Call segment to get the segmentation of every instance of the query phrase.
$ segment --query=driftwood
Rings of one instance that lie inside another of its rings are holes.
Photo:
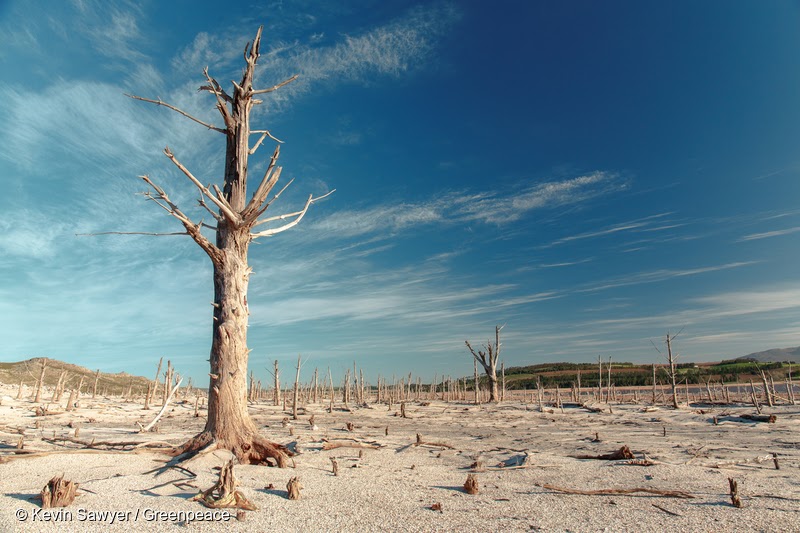
[[[339,448],[378,449],[382,446],[374,443],[368,443],[352,441],[332,441],[328,442],[324,442],[321,450],[329,450]]]
[[[542,488],[568,494],[587,495],[631,495],[637,493],[644,493],[667,497],[687,499],[695,498],[695,496],[682,491],[664,490],[645,488],[615,489],[583,490],[567,488],[546,484],[540,484]]]
[[[624,445],[618,450],[614,452],[608,454],[598,455],[578,455],[572,457],[579,459],[611,460],[622,460],[635,459],[635,457],[628,446]]]
[[[117,447],[148,448],[173,448],[174,444],[163,441],[96,441],[93,439],[89,441],[67,436],[53,438],[41,437],[42,440],[56,445],[60,442],[69,442],[81,445],[88,448],[103,447],[113,448]]]
[[[417,432],[415,446],[425,446],[440,447],[450,449],[454,449],[456,448],[448,444],[437,442],[431,442],[423,441],[421,435]]]
[[[78,487],[77,483],[63,479],[63,474],[54,477],[47,483],[40,493],[40,497],[42,501],[42,508],[65,507],[71,504],[75,498]]]
[[[244,496],[236,487],[238,484],[235,479],[233,469],[233,461],[231,460],[220,470],[219,479],[212,487],[194,497],[193,500],[197,500],[207,507],[212,508],[237,508],[247,510],[257,510],[257,507]]]
[[[743,414],[738,416],[739,418],[751,421],[760,422],[771,423],[775,423],[777,418],[774,414],[768,415],[759,415]]]
[[[770,453],[770,455],[765,455],[743,460],[726,462],[722,463],[709,464],[701,465],[701,466],[709,468],[714,468],[718,469],[741,465],[750,464],[759,464],[773,459],[773,457]]]

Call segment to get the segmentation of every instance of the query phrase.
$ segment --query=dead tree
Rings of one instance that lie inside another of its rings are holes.
[[[213,94],[223,124],[218,126],[205,122],[166,102],[130,95],[134,99],[166,107],[214,132],[224,135],[226,142],[223,183],[221,187],[204,185],[177,157],[168,146],[163,153],[199,191],[199,205],[208,212],[214,223],[195,222],[176,205],[164,189],[147,175],[141,177],[150,189],[143,194],[181,223],[185,231],[161,235],[188,235],[207,254],[212,263],[214,292],[208,399],[208,415],[204,431],[174,451],[178,454],[192,454],[210,445],[229,450],[243,463],[263,463],[272,458],[281,468],[287,464],[288,450],[261,437],[247,410],[247,378],[248,360],[247,333],[249,317],[247,290],[252,269],[248,264],[248,248],[254,239],[274,236],[297,225],[313,203],[328,195],[317,197],[309,195],[302,208],[294,212],[268,217],[262,216],[288,185],[269,198],[283,170],[276,165],[280,152],[280,144],[276,147],[261,181],[248,195],[248,161],[267,137],[280,143],[268,130],[252,130],[250,123],[252,107],[263,102],[258,97],[275,91],[298,78],[294,76],[273,86],[260,89],[254,88],[254,72],[259,59],[262,30],[260,26],[252,43],[245,46],[243,75],[239,82],[232,82],[233,88],[231,95],[204,69],[204,81],[199,90]],[[216,233],[213,241],[203,234],[204,227]],[[258,140],[251,143],[251,135],[259,135]]]
[[[501,329],[505,326],[496,326],[495,331],[495,342],[493,346],[490,339],[484,347],[487,351],[478,351],[477,354],[468,341],[465,340],[465,344],[477,362],[481,364],[485,372],[489,382],[489,402],[498,402],[498,390],[497,365],[501,345],[499,339]]]
[[[301,355],[298,355],[298,358],[296,370],[296,377],[294,385],[293,396],[293,405],[292,407],[293,413],[292,420],[298,420],[298,403],[299,387],[299,383],[301,364]]]
[[[37,383],[35,395],[34,399],[34,403],[41,403],[41,397],[44,385],[44,379],[48,361],[46,357],[41,360],[41,365],[40,374]]]
[[[676,368],[676,358],[673,354],[672,349],[672,341],[677,335],[670,337],[669,333],[666,334],[666,342],[668,353],[667,358],[669,366],[669,376],[671,381],[672,395],[672,400],[673,408],[678,409],[679,407],[677,396],[677,390],[676,379],[677,375]]]
[[[672,347],[672,343],[677,336],[681,333],[682,329],[676,334],[671,336],[668,331],[666,336],[667,354],[667,360],[668,364],[667,373],[671,383],[672,399],[672,405],[674,409],[679,409],[679,404],[677,394],[677,374],[676,365],[677,355],[673,354]],[[651,343],[656,350],[661,354],[661,352],[655,344],[651,340]],[[687,404],[689,402],[687,394]]]

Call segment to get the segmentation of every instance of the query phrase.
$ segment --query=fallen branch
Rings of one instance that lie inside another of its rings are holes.
[[[759,464],[773,459],[772,455],[765,455],[763,456],[759,456],[749,459],[737,461],[733,461],[722,463],[700,465],[709,468],[726,468],[730,466],[736,466],[748,464]]]
[[[440,447],[450,449],[454,449],[456,448],[448,444],[437,442],[431,442],[423,441],[421,436],[418,432],[416,435],[416,441],[415,446],[425,446]]]
[[[614,452],[608,454],[598,455],[578,455],[572,457],[579,459],[610,460],[624,460],[635,459],[635,457],[628,446],[624,445],[618,450]]]
[[[565,488],[547,484],[541,484],[540,487],[551,490],[568,494],[587,495],[629,495],[637,493],[644,493],[667,497],[686,499],[692,499],[696,497],[683,491],[664,490],[644,488],[615,489],[584,490]]]
[[[378,449],[382,447],[377,444],[369,443],[346,441],[331,441],[323,443],[322,450],[330,450],[338,448],[353,448],[374,449]]]
[[[775,423],[776,421],[776,417],[774,414],[766,415],[757,415],[743,414],[738,416],[739,418],[756,422]]]
[[[121,441],[117,442],[111,441],[87,441],[68,436],[52,438],[40,437],[45,442],[56,444],[63,442],[69,442],[81,445],[88,448],[103,447],[131,447],[135,448],[160,447],[168,447],[172,448],[176,445],[163,441],[154,441],[150,442],[136,441]]]
[[[180,378],[169,394],[161,409],[154,419],[147,426],[143,426],[137,422],[140,427],[140,433],[149,432],[152,428],[164,414],[170,402],[179,388],[182,382],[182,378]]]
[[[669,510],[654,503],[653,502],[652,506],[670,515],[679,517],[684,516],[680,514]]]

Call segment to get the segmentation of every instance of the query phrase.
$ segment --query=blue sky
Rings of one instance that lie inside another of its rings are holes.
[[[276,213],[296,211],[309,193],[337,192],[312,208],[299,227],[251,246],[251,368],[263,379],[273,358],[288,366],[302,353],[306,378],[316,366],[340,375],[355,359],[373,382],[377,374],[470,375],[473,367],[463,340],[479,343],[504,323],[502,356],[508,366],[550,361],[592,361],[599,355],[619,361],[661,362],[650,341],[684,328],[675,346],[685,360],[710,361],[800,343],[800,96],[800,8],[796,2],[414,2],[352,1],[343,7],[314,1],[236,2],[222,10],[216,2],[0,1],[0,122],[0,210],[0,330],[3,361],[44,355],[103,370],[151,374],[160,356],[173,360],[179,371],[205,383],[211,328],[211,266],[203,252],[188,237],[74,236],[78,233],[109,231],[180,232],[178,222],[137,194],[146,188],[137,175],[148,174],[197,220],[196,190],[160,152],[167,145],[205,183],[220,182],[225,138],[164,109],[123,97],[124,93],[163,99],[209,121],[216,120],[211,95],[197,92],[205,65],[223,85],[240,76],[242,47],[265,25],[259,81],[264,88],[297,73],[300,80],[270,95],[253,120],[282,139],[283,179],[297,178],[275,207]],[[268,158],[270,147],[250,161],[257,178]]]

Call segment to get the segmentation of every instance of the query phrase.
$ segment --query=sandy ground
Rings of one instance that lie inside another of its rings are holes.
[[[782,406],[764,410],[777,416],[775,424],[747,422],[736,415],[754,413],[751,405],[701,406],[676,411],[666,408],[644,411],[644,405],[613,404],[601,414],[574,407],[542,413],[534,405],[517,402],[478,406],[463,402],[408,402],[406,419],[399,416],[397,403],[390,409],[384,404],[327,413],[327,405],[310,405],[291,427],[283,427],[284,410],[262,403],[250,409],[263,434],[282,444],[296,443],[295,468],[283,469],[244,465],[234,467],[242,491],[260,510],[243,512],[243,520],[236,520],[236,510],[213,512],[192,499],[199,490],[211,487],[219,474],[213,469],[228,460],[227,452],[216,451],[159,474],[146,472],[165,464],[166,456],[150,451],[74,453],[80,445],[45,443],[40,437],[73,436],[79,426],[79,439],[181,442],[201,430],[203,419],[193,417],[194,402],[171,406],[157,433],[138,434],[136,422],[149,423],[157,409],[144,411],[141,404],[115,398],[81,399],[78,410],[36,418],[30,400],[15,400],[16,387],[0,386],[0,454],[0,531],[207,531],[220,528],[232,531],[800,531],[800,406]],[[50,478],[59,473],[81,485],[73,505],[45,513],[37,495]],[[542,485],[584,490],[643,488],[690,493],[692,499],[679,499],[650,494],[575,495],[557,492]],[[655,464],[645,467],[622,461],[576,459],[575,455],[611,453],[624,445]],[[378,443],[379,449],[340,448],[322,451],[323,439]],[[476,473],[480,488],[478,495],[467,494],[462,486],[477,459],[489,468]],[[41,457],[8,456],[23,433],[26,450],[55,450],[59,452]],[[296,475],[303,485],[302,500],[287,500],[286,482]],[[744,507],[731,506],[727,478],[737,479]],[[453,446],[414,445],[418,432],[423,440]],[[339,476],[332,475],[330,457],[338,458]],[[515,461],[528,455],[523,468],[509,468]],[[777,454],[780,469],[776,469],[771,454]],[[307,421],[314,414],[316,429]]]

